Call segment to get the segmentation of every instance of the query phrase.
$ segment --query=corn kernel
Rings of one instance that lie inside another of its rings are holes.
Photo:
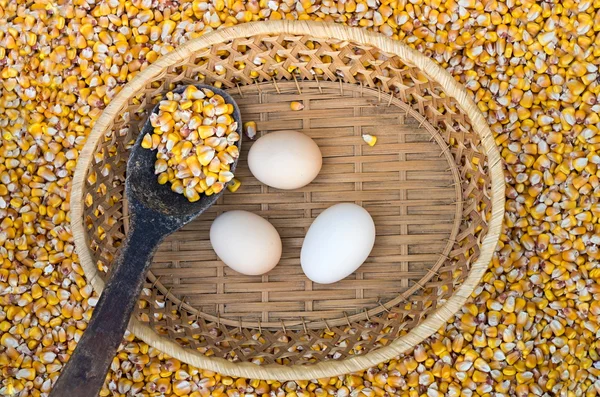
[[[375,145],[377,141],[377,137],[374,136],[369,134],[363,134],[362,137],[365,142],[370,146],[374,146]]]
[[[304,105],[301,102],[293,101],[290,104],[290,109],[294,111],[298,111],[304,109]]]

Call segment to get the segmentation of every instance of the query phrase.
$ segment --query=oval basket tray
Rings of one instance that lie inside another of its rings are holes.
[[[204,82],[227,90],[237,101],[244,121],[256,121],[259,135],[282,129],[297,129],[315,139],[324,156],[322,172],[308,187],[284,192],[261,184],[247,171],[246,155],[253,142],[245,140],[236,176],[243,182],[237,193],[228,193],[198,219],[165,240],[159,248],[129,329],[144,341],[192,365],[229,375],[268,379],[313,379],[361,370],[407,351],[437,330],[464,304],[487,268],[499,236],[504,208],[504,182],[499,155],[490,131],[478,109],[456,81],[426,57],[397,42],[363,30],[315,22],[281,21],[246,24],[213,32],[184,45],[150,65],[122,89],[97,120],[80,157],[74,179],[71,202],[73,233],[83,268],[96,291],[102,291],[104,277],[128,228],[124,183],[128,150],[151,108],[164,93],[187,83]],[[303,238],[312,221],[326,208],[338,202],[355,202],[372,214],[378,231],[374,248],[366,263],[348,278],[330,285],[313,284],[301,271],[299,255]],[[208,237],[209,225],[218,214],[233,209],[246,209],[267,218],[277,229],[283,240],[283,255],[279,265],[265,276],[244,276],[225,266],[212,251]],[[378,136],[377,144],[371,148],[362,139],[362,133]],[[290,111],[290,101],[301,101],[305,107],[301,111]]]

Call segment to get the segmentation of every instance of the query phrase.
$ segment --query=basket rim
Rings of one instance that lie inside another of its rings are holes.
[[[414,65],[439,84],[447,94],[455,99],[463,112],[469,117],[473,130],[480,136],[482,145],[488,158],[488,166],[491,176],[491,217],[488,224],[488,232],[480,245],[481,249],[479,257],[472,266],[466,279],[448,300],[408,333],[387,345],[370,352],[340,360],[328,360],[309,365],[258,365],[248,362],[236,363],[220,358],[206,356],[201,353],[184,348],[168,338],[159,335],[147,325],[132,317],[129,323],[128,330],[145,342],[169,355],[194,366],[230,376],[258,379],[299,380],[323,378],[360,371],[379,364],[411,349],[436,332],[463,306],[487,270],[500,236],[505,208],[505,184],[500,155],[491,131],[483,115],[465,89],[445,70],[431,59],[401,42],[362,28],[326,22],[281,20],[252,22],[217,30],[191,40],[158,59],[128,82],[106,107],[94,125],[79,156],[73,179],[70,202],[72,231],[81,265],[88,281],[98,293],[102,292],[104,285],[87,244],[83,216],[86,173],[94,158],[95,149],[123,105],[141,89],[149,79],[154,79],[165,73],[167,67],[180,64],[195,52],[220,42],[257,35],[282,33],[345,40],[378,48]]]

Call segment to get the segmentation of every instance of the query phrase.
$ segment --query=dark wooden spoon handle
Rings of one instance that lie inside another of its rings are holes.
[[[101,389],[106,378],[106,374],[121,342],[132,312],[137,302],[142,288],[144,277],[148,269],[155,250],[161,237],[154,233],[142,230],[136,230],[132,221],[132,228],[121,252],[111,268],[112,272],[94,311],[87,328],[50,394],[51,397],[96,397]]]

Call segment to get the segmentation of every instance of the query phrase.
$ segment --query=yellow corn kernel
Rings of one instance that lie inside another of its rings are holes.
[[[224,188],[225,184],[217,181],[211,187],[211,188],[215,194],[220,193]]]
[[[181,139],[181,138],[179,134],[175,132],[171,133],[170,132],[167,136],[167,140],[166,147],[168,151],[171,151],[177,142],[178,143]]]
[[[191,202],[199,201],[200,197],[197,191],[193,188],[185,188],[183,195]]]
[[[197,156],[199,161],[202,166],[208,166],[212,160],[215,156],[215,151],[213,148],[206,146],[199,146],[197,149]],[[222,163],[223,162],[220,157],[219,159]]]
[[[226,150],[229,155],[233,158],[235,159],[239,157],[239,150],[237,146],[233,145],[234,146],[228,146]]]
[[[209,137],[204,140],[204,144],[213,148],[217,148],[218,147],[220,143],[220,138],[213,136],[211,137]],[[217,150],[219,149],[215,149]]]
[[[223,103],[216,106],[215,107],[215,115],[217,115],[218,116],[233,113],[229,111],[231,105],[231,109],[232,108],[234,107],[230,104],[227,104]]]
[[[227,114],[222,114],[216,118],[216,123],[219,124],[231,125],[234,121],[233,117],[231,115]]]
[[[193,101],[191,100],[187,100],[180,103],[179,106],[182,110],[186,110],[191,108],[193,104]]]
[[[218,178],[219,182],[226,183],[232,180],[234,176],[232,172],[228,171],[220,171],[218,175]]]
[[[181,180],[174,180],[171,185],[171,190],[176,193],[181,194],[184,192],[184,188],[182,183]]]
[[[145,134],[142,140],[141,146],[146,149],[151,149],[153,145],[151,144],[153,143],[152,136],[149,134]]]
[[[224,104],[225,102],[224,98],[220,95],[216,94],[215,95],[213,91],[211,98],[210,96],[209,103],[215,106],[219,105],[220,104]]]
[[[185,161],[187,165],[193,176],[198,177],[202,174],[201,165],[201,164],[198,157],[193,155],[186,158]]]
[[[205,117],[214,117],[215,115],[215,106],[212,104],[208,104],[202,108],[202,113],[204,116]]]
[[[292,101],[290,104],[290,109],[294,111],[298,111],[304,109],[304,105],[300,102],[296,101]]]
[[[193,148],[193,143],[189,141],[183,141],[181,148],[181,156],[185,157],[189,155],[192,152]]]
[[[199,186],[200,187],[202,191],[204,191],[208,189],[208,186],[206,182],[206,179],[201,179],[197,186]]]
[[[221,164],[219,159],[217,158],[219,157],[214,157],[211,161],[208,166],[208,171],[211,172],[217,173],[221,171]]]
[[[191,110],[195,113],[201,113],[203,110],[203,101],[201,100],[195,100],[192,105]]]
[[[155,163],[155,174],[160,174],[166,171],[168,167],[167,162],[163,159],[157,159]]]
[[[218,137],[223,137],[227,132],[229,130],[227,129],[237,123],[233,123],[229,126],[228,126],[224,124],[217,124],[216,126],[216,130],[215,135]]]
[[[201,139],[206,139],[214,135],[215,135],[215,128],[216,127],[203,125],[203,126],[198,127],[198,131]]]
[[[229,184],[228,183],[227,187],[230,192],[236,192],[239,188],[241,186],[241,182],[237,179],[233,178]]]
[[[370,146],[374,146],[375,145],[377,141],[377,137],[369,134],[363,134],[362,137],[365,142]]]
[[[196,86],[192,85],[188,85],[182,94],[183,98],[187,100],[199,100],[205,98],[205,95],[203,91],[199,90]]]
[[[255,122],[252,121],[244,123],[244,130],[249,139],[251,139],[251,140],[255,138],[257,133],[257,126]]]
[[[231,164],[235,161],[231,155],[229,153],[225,152],[221,152],[216,155],[222,164]]]
[[[209,172],[206,176],[205,180],[208,187],[212,186],[218,179],[218,174]]]
[[[167,183],[169,179],[168,174],[169,173],[164,172],[160,174],[159,173],[158,179],[158,183],[161,185],[163,185]]]

